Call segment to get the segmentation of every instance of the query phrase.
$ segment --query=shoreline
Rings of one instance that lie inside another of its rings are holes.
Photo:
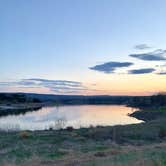
[[[19,114],[23,113],[22,114],[27,112],[29,111],[33,111],[41,109],[44,105],[44,103],[23,103],[21,104],[1,104],[0,107],[0,116],[4,116],[12,114]]]
[[[161,107],[163,108],[154,109],[156,108],[142,108],[141,110],[141,107],[138,111],[132,112],[134,113],[129,114],[129,116],[136,118],[139,120],[144,120],[142,121],[147,122],[161,118],[166,117],[166,107]]]

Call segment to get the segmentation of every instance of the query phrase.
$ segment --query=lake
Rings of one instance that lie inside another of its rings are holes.
[[[42,130],[52,128],[58,128],[58,124],[64,127],[71,126],[75,128],[94,126],[108,126],[117,125],[132,124],[141,123],[142,121],[132,117],[131,117],[127,115],[135,111],[135,109],[129,107],[116,105],[78,105],[76,106],[70,106],[48,107],[44,107],[38,110],[39,111],[28,112],[24,114],[14,115],[10,115],[2,117],[0,117],[0,129],[5,130]]]

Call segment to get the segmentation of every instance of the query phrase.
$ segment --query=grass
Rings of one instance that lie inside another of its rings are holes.
[[[155,112],[166,112],[166,107],[161,107],[157,109],[153,108],[154,109],[147,109],[146,111],[146,109],[142,111]]]
[[[108,155],[104,158],[97,158],[90,162],[82,165],[83,166],[126,166],[131,165],[140,166],[165,166],[166,164],[166,160],[165,155],[166,157],[166,151],[164,147],[163,149],[163,145],[165,148],[165,144],[161,144],[157,145],[149,146],[140,147],[140,148],[138,147],[134,149],[132,147],[128,147],[128,150],[124,150],[126,151],[115,155]]]
[[[136,118],[147,122],[148,121],[149,121],[162,118],[165,117],[166,117],[166,107],[161,107],[157,109],[155,108],[150,108],[152,109],[146,108],[142,110],[138,111],[137,111],[129,115],[134,117]]]

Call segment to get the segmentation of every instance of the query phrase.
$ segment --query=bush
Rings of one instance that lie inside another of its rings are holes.
[[[68,131],[70,131],[70,132],[74,130],[75,129],[71,126],[69,126],[65,129]]]
[[[97,157],[106,157],[106,153],[104,152],[96,152],[94,155]]]
[[[165,138],[166,136],[166,128],[165,127],[161,127],[163,128],[160,128],[159,132],[158,136],[159,134],[159,138]]]
[[[19,137],[23,139],[31,137],[31,133],[27,131],[23,131],[19,133]]]

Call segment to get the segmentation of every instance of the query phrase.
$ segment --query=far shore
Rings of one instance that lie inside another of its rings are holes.
[[[45,107],[45,103],[19,103],[15,104],[11,103],[13,104],[0,104],[0,116],[3,116],[11,114],[17,114],[24,113],[30,111],[38,110],[42,108],[44,105]]]

